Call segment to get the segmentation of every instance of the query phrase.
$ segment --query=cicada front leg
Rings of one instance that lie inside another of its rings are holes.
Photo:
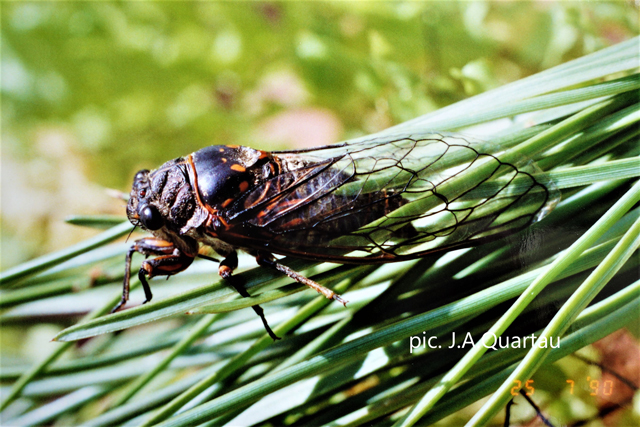
[[[152,294],[147,279],[156,276],[168,275],[173,275],[182,271],[189,267],[193,261],[194,257],[181,251],[171,243],[161,239],[150,237],[135,241],[127,253],[125,260],[125,274],[123,284],[123,290],[120,302],[113,308],[111,312],[115,312],[123,306],[129,299],[130,285],[131,260],[133,253],[138,252],[148,256],[156,254],[157,258],[144,260],[138,272],[138,276],[143,288],[145,295],[145,300],[143,304],[149,302],[152,298]]]

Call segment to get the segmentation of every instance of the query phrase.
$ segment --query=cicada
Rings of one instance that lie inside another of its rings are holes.
[[[275,269],[337,301],[345,302],[338,294],[277,262],[274,254],[339,263],[383,263],[407,260],[433,253],[477,245],[521,230],[546,215],[557,200],[557,193],[549,179],[530,162],[503,162],[495,146],[454,135],[433,133],[426,135],[402,135],[373,138],[303,150],[269,152],[242,146],[211,146],[168,162],[153,171],[141,170],[135,176],[127,207],[127,216],[134,225],[150,232],[154,236],[137,240],[127,254],[122,298],[115,311],[128,300],[131,256],[135,252],[156,257],[143,261],[138,274],[148,302],[153,297],[146,278],[175,275],[189,267],[204,244],[223,257],[219,265],[219,275],[229,279],[237,265],[237,251],[241,250],[255,257],[259,265]]]

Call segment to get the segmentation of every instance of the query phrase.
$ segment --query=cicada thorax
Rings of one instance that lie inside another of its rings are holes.
[[[196,201],[194,197],[193,189],[186,173],[184,159],[177,159],[164,165],[150,174],[151,193],[158,195],[156,204],[165,219],[165,223],[168,228],[177,232],[186,225],[193,215],[196,209]]]
[[[279,166],[267,152],[240,146],[212,146],[199,150],[188,157],[194,174],[194,178],[198,192],[198,201],[209,211],[221,217],[228,217],[225,213],[236,202],[260,182],[277,174],[279,170]]]

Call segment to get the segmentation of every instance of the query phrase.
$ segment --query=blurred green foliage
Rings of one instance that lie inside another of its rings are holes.
[[[102,195],[100,185],[127,191],[135,170],[155,167],[165,161],[212,144],[244,144],[267,150],[334,142],[352,136],[373,132],[638,35],[638,12],[631,1],[529,2],[245,2],[20,2],[2,3],[1,20],[0,94],[2,99],[1,237],[2,269],[87,237],[61,221],[68,214],[105,213],[125,214],[122,203]],[[44,322],[29,327],[4,325],[1,330],[3,365],[25,365],[50,350],[42,346],[63,326]],[[583,397],[562,397],[571,403],[574,418],[587,417],[595,405],[580,403],[594,398],[585,391]],[[543,370],[537,379],[559,407],[561,391],[546,384]],[[575,378],[582,378],[583,365],[570,361],[561,368]],[[89,287],[93,278],[87,275],[72,286]],[[111,269],[121,275],[122,265],[120,259]],[[158,327],[175,331],[175,323]]]
[[[52,210],[81,214],[123,210],[118,202],[88,202],[97,187],[75,189],[81,179],[126,191],[136,169],[152,167],[210,144],[244,144],[268,150],[335,142],[344,138],[377,131],[459,100],[631,37],[637,32],[637,11],[630,2],[431,2],[22,2],[2,4],[2,187],[3,253],[7,254],[7,242],[32,241],[2,262],[5,266],[69,243],[47,228],[61,220]],[[47,195],[52,197],[41,209],[6,209],[20,197],[29,198],[26,206]],[[80,172],[70,177],[55,171],[76,169]],[[32,194],[26,188],[42,190]]]

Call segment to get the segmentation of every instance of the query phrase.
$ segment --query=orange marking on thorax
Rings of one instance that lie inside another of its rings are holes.
[[[193,182],[194,192],[196,196],[197,201],[199,205],[205,207],[211,215],[217,216],[217,210],[206,204],[202,202],[200,195],[196,170],[193,160],[193,156],[191,153],[187,158],[187,162],[189,166],[188,170],[189,178]]]
[[[246,170],[246,168],[239,164],[234,164],[229,168],[232,170],[238,172],[245,172]]]

